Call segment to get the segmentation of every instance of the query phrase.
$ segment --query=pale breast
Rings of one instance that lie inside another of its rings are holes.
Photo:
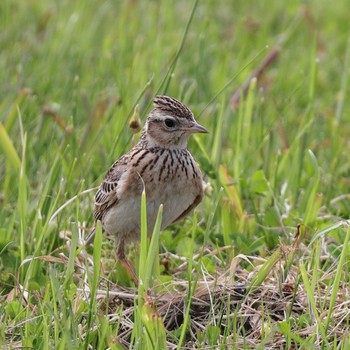
[[[163,213],[162,230],[175,221],[189,208],[190,208],[196,200],[198,205],[198,197],[202,198],[203,193],[201,173],[190,153],[185,149],[171,149],[163,150],[151,149],[150,158],[153,158],[152,163],[146,166],[147,162],[146,158],[140,165],[140,175],[144,181],[146,189],[148,216],[152,226],[155,220],[159,206],[163,203]]]
[[[104,227],[106,231],[115,235],[121,234],[126,235],[139,235],[140,227],[140,210],[141,195],[144,185],[146,190],[148,230],[150,234],[153,230],[157,214],[160,205],[163,204],[163,211],[162,230],[176,220],[180,218],[183,214],[187,215],[200,201],[203,195],[202,180],[202,175],[191,155],[187,150],[173,149],[150,148],[141,150],[133,159],[127,172],[123,175],[118,184],[117,194],[119,199],[117,205],[111,208],[106,214],[104,218]]]

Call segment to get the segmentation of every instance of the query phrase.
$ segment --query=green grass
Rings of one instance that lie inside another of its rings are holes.
[[[185,348],[266,348],[272,345],[287,349],[347,349],[349,345],[348,293],[349,289],[349,168],[350,103],[348,97],[350,34],[347,0],[331,3],[327,1],[253,3],[245,1],[88,1],[5,1],[0,2],[0,47],[0,332],[1,348],[66,349],[121,349],[131,347],[140,349]],[[150,243],[143,239],[140,247],[130,249],[129,256],[145,284],[136,289],[120,289],[134,286],[131,279],[115,260],[112,244],[98,231],[94,249],[81,247],[85,227],[92,226],[93,192],[83,192],[97,186],[114,160],[128,150],[138,137],[127,127],[137,105],[142,121],[150,109],[152,97],[158,93],[164,93],[184,101],[210,133],[192,138],[189,148],[205,174],[208,194],[196,211],[180,224],[170,227]],[[232,95],[241,89],[250,75],[274,48],[280,49],[279,56],[250,87],[235,110],[229,105]],[[168,295],[177,295],[181,311],[176,328],[167,326],[168,316],[161,308]],[[234,296],[238,285],[245,290],[239,301]],[[254,315],[242,321],[245,310],[255,310]],[[125,304],[113,304],[116,292]],[[135,293],[129,306],[124,293]],[[207,314],[201,314],[197,302],[202,302]]]

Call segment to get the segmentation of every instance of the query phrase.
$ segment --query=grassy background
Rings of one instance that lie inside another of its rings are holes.
[[[319,289],[318,280],[326,271],[331,276],[326,284],[330,296],[340,285],[348,289],[349,262],[346,230],[341,222],[349,215],[349,102],[347,88],[349,74],[350,36],[347,1],[340,0],[331,4],[327,1],[253,3],[245,1],[204,1],[197,4],[187,1],[34,1],[16,2],[5,0],[0,3],[0,71],[0,286],[1,290],[0,317],[0,342],[35,348],[106,348],[115,337],[118,324],[99,312],[98,304],[76,303],[77,288],[84,279],[90,285],[96,284],[99,273],[124,286],[133,285],[128,276],[113,261],[113,246],[102,240],[102,272],[95,266],[100,257],[94,250],[95,274],[79,270],[77,263],[81,248],[76,248],[84,226],[91,226],[93,193],[83,195],[59,213],[54,222],[49,223],[50,215],[70,198],[86,189],[97,186],[113,161],[129,149],[134,141],[127,125],[135,107],[138,103],[141,119],[145,118],[154,94],[165,93],[184,101],[211,134],[192,139],[189,147],[203,170],[212,190],[192,217],[162,233],[160,251],[172,253],[160,267],[162,281],[171,281],[174,273],[186,280],[186,271],[178,272],[181,261],[176,256],[192,257],[200,252],[200,262],[211,275],[229,268],[233,257],[241,254],[269,259],[281,241],[287,246],[293,244],[297,225],[301,224],[303,250],[292,262],[297,271],[296,281],[312,279],[309,296]],[[269,66],[262,77],[236,109],[230,107],[230,98],[274,47],[280,49],[278,60]],[[312,344],[319,335],[323,347],[331,347],[326,335],[329,327],[326,323],[324,333],[316,331],[302,336]],[[317,316],[311,305],[301,322],[312,322]],[[99,330],[97,335],[86,336],[86,319]],[[346,347],[346,341],[332,332],[330,343]],[[141,316],[136,312],[134,320],[142,334]],[[209,252],[224,246],[232,246],[216,255]],[[210,340],[197,341],[197,347],[210,345]],[[179,344],[182,336],[175,333],[170,336]],[[250,264],[242,264],[249,271],[255,270]],[[301,325],[294,319],[292,329]],[[82,266],[90,266],[87,257]],[[335,285],[333,276],[341,277]],[[192,220],[198,220],[195,231]],[[302,341],[292,338],[301,347]]]

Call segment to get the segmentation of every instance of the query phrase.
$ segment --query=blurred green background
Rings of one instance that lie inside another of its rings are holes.
[[[271,1],[267,2],[237,1],[118,1],[17,1],[3,0],[0,4],[0,243],[0,285],[4,295],[18,282],[32,281],[32,289],[41,290],[51,276],[46,265],[40,263],[26,275],[19,267],[25,257],[50,254],[62,245],[61,231],[70,231],[74,222],[91,227],[93,194],[83,196],[62,211],[52,225],[47,222],[55,210],[80,191],[97,186],[113,161],[129,149],[135,140],[127,125],[137,103],[142,121],[150,109],[152,98],[157,94],[167,94],[181,100],[192,109],[197,119],[210,131],[210,135],[191,140],[189,147],[213,190],[197,211],[200,222],[195,239],[197,252],[203,245],[213,248],[232,244],[232,252],[220,256],[224,267],[237,253],[267,255],[282,240],[289,245],[298,224],[303,224],[307,243],[317,233],[349,216],[349,138],[350,126],[348,90],[350,47],[349,5],[347,1]],[[186,256],[186,242],[190,241],[191,217],[182,225],[171,228],[162,235],[163,250]],[[265,68],[257,83],[234,109],[229,105],[233,94],[241,89],[251,74],[275,48],[279,50],[278,58]],[[329,233],[329,253],[336,258],[345,234],[342,229],[336,228]],[[215,262],[208,257],[207,268],[215,271]],[[118,275],[113,278],[118,281],[126,278]],[[178,262],[171,262],[171,268],[176,268]]]

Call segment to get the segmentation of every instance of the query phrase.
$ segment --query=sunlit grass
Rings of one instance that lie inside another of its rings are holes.
[[[178,348],[262,349],[271,346],[306,349],[347,349],[349,328],[348,304],[349,274],[349,168],[349,106],[348,91],[350,39],[347,1],[341,0],[331,5],[325,0],[307,3],[271,1],[269,5],[239,1],[185,1],[59,2],[29,0],[25,2],[1,1],[0,18],[3,28],[0,34],[0,209],[0,347],[16,347],[71,349]],[[190,139],[189,148],[205,174],[206,196],[197,210],[182,222],[162,232],[156,227],[151,242],[146,238],[145,225],[139,247],[131,247],[128,254],[142,282],[136,289],[129,276],[115,260],[113,245],[104,238],[100,226],[93,248],[81,245],[93,223],[92,211],[93,191],[113,161],[129,149],[137,140],[127,126],[137,104],[141,120],[145,118],[156,93],[166,93],[184,101],[211,133]],[[248,78],[274,49],[279,51],[278,57],[243,91]],[[232,96],[241,93],[238,105],[232,107]]]

